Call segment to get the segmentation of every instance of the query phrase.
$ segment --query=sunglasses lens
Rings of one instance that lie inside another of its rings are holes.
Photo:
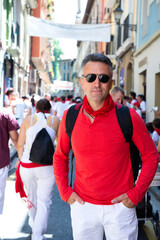
[[[98,74],[99,81],[101,81],[103,83],[107,83],[109,81],[110,77],[108,75],[104,74],[100,74],[99,76]],[[86,79],[88,83],[89,82],[90,83],[95,81],[97,77],[97,75],[95,74],[89,74],[85,76],[83,75]]]
[[[94,82],[96,78],[96,74],[88,74],[86,77],[87,82]]]
[[[109,81],[110,77],[109,76],[105,74],[101,74],[100,76],[99,74],[99,80],[103,83],[107,83]]]

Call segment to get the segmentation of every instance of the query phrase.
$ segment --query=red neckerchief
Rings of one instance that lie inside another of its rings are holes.
[[[154,130],[154,132],[155,130],[160,137],[160,129],[159,128],[155,128]]]
[[[109,93],[103,105],[103,107],[96,111],[93,110],[89,104],[87,98],[87,97],[85,94],[83,101],[83,106],[85,110],[88,114],[90,114],[94,117],[98,115],[102,115],[107,112],[109,112],[113,107],[114,109],[115,105],[110,94]]]

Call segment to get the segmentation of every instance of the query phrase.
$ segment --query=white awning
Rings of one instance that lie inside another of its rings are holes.
[[[85,41],[104,42],[110,42],[110,24],[62,24],[54,23],[53,21],[49,20],[45,20],[31,16],[27,16],[27,34],[30,36],[42,37],[51,38],[64,38],[75,39],[79,41]]]

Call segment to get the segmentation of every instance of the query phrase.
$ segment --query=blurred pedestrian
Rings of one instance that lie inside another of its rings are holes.
[[[73,130],[71,138],[71,144],[66,131],[66,119],[67,111],[65,111],[61,122],[57,146],[54,156],[53,166],[57,185],[62,199],[70,204],[73,234],[74,240],[102,240],[103,236],[103,231],[105,231],[106,239],[115,240],[125,239],[126,240],[136,240],[138,236],[138,225],[135,206],[142,200],[155,174],[159,160],[159,156],[155,146],[149,134],[144,122],[132,108],[129,108],[130,113],[133,124],[133,132],[132,141],[135,143],[141,154],[142,163],[142,167],[140,175],[135,186],[131,160],[129,144],[125,140],[117,119],[115,108],[116,104],[109,93],[113,82],[112,78],[113,70],[111,60],[104,55],[99,53],[89,54],[82,62],[82,68],[83,74],[80,80],[82,88],[86,94],[83,99],[83,104],[79,111]],[[75,179],[73,189],[68,183],[68,171],[69,153],[71,145],[75,156]]]
[[[4,107],[8,108],[9,110],[13,112],[12,108],[11,107],[11,103],[13,99],[14,101],[14,92],[13,88],[9,88],[6,93],[5,95],[4,102]]]
[[[146,120],[146,103],[144,99],[144,95],[140,94],[137,96],[137,100],[140,104],[140,108],[142,113],[142,118],[145,122]]]
[[[46,93],[44,97],[46,99],[50,102],[51,98],[51,95],[48,93]]]
[[[68,95],[65,101],[66,109],[69,108],[69,105],[72,104],[73,95]]]
[[[133,109],[135,109],[139,116],[142,117],[142,112],[140,107],[140,103],[138,102],[134,102],[133,105]]]
[[[124,96],[124,98],[122,104],[125,106],[130,107],[131,100],[128,96]]]
[[[19,128],[18,122],[17,122],[15,117],[14,116],[8,109],[4,108],[0,108],[0,138],[1,136],[0,143],[0,214],[2,214],[4,202],[5,189],[7,177],[8,177],[8,173],[10,162],[10,153],[9,146],[8,141],[9,143],[9,137],[10,137],[15,147],[17,148],[18,135],[17,131]]]
[[[21,126],[20,131],[18,142],[18,154],[20,161],[19,165],[16,172],[16,192],[19,192],[21,197],[25,198],[28,206],[29,216],[29,224],[32,229],[32,240],[42,240],[47,229],[48,219],[50,208],[52,201],[52,196],[53,190],[55,183],[55,178],[53,172],[53,165],[48,165],[35,163],[30,160],[30,151],[35,138],[42,128],[46,129],[53,143],[58,131],[60,121],[58,117],[54,117],[54,116],[50,114],[51,108],[50,102],[46,99],[42,99],[37,102],[36,107],[36,113],[25,118]],[[23,189],[23,184],[24,184],[26,192]]]
[[[157,148],[158,144],[158,143],[160,135],[160,119],[159,118],[155,118],[152,123],[154,130],[152,134],[152,139],[154,142]]]
[[[54,114],[53,112],[54,116],[56,116],[60,118],[61,121],[64,112],[66,108],[65,100],[65,96],[61,96],[60,99],[60,101],[56,102],[56,105],[55,103],[53,110],[54,110]]]
[[[31,102],[29,107],[28,105],[28,111],[27,115],[32,115],[36,113],[36,105],[37,103],[40,99],[41,98],[37,95],[33,95],[31,98],[30,102]]]
[[[131,99],[130,107],[134,108],[133,107],[133,103],[137,102],[136,95],[137,94],[133,91],[131,91],[129,95],[129,96]]]
[[[159,111],[155,111],[154,109],[154,112],[156,116],[156,117],[160,119],[160,112]]]
[[[27,107],[26,103],[25,103],[24,99],[20,98],[18,91],[16,94],[15,92],[15,99],[16,100],[12,101],[11,105],[13,108],[13,112],[19,125],[20,127],[24,119],[25,110]]]
[[[79,103],[83,102],[83,99],[79,96],[77,96],[75,99],[76,104],[77,103]]]
[[[118,103],[122,104],[124,97],[124,90],[120,87],[116,86],[112,89],[111,94],[113,101]]]
[[[51,103],[50,101],[51,105],[51,106],[53,110],[55,103],[56,105],[57,100],[57,96],[51,96]]]

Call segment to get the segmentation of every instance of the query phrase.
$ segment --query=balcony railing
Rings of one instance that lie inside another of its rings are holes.
[[[131,38],[131,31],[136,31],[136,25],[132,24],[132,13],[131,13],[125,18],[124,22],[118,25],[118,30],[117,45],[117,49],[122,46],[122,45],[126,40]]]

